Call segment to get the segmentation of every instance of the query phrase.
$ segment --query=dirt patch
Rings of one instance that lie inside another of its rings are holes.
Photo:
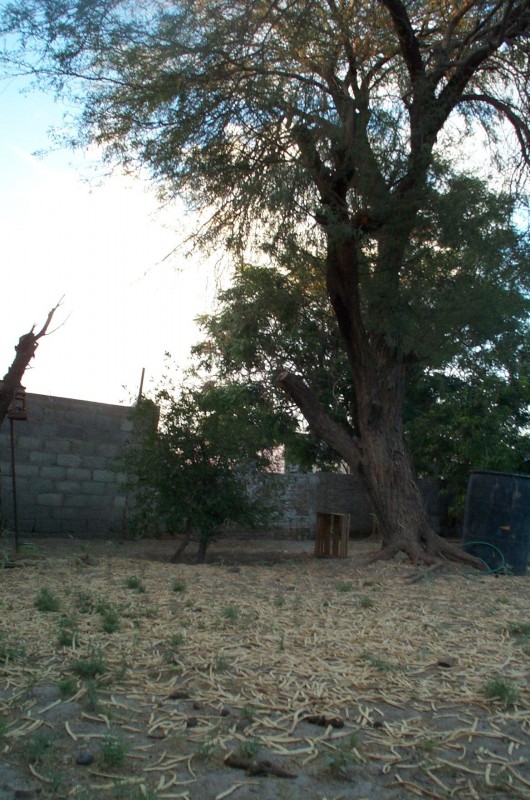
[[[212,547],[207,565],[167,564],[173,542],[84,543],[62,540],[40,540],[37,551],[23,556],[23,567],[1,571],[0,704],[3,760],[0,769],[0,798],[92,798],[220,800],[296,800],[442,798],[530,798],[529,672],[530,628],[528,578],[481,576],[450,565],[431,573],[396,563],[360,567],[360,558],[374,543],[353,543],[347,560],[315,560],[310,542],[221,541]]]

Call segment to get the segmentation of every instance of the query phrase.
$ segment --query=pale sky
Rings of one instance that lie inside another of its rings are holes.
[[[47,130],[61,121],[62,109],[43,93],[19,94],[17,81],[0,82],[0,250],[2,266],[0,329],[0,378],[13,361],[17,339],[36,323],[37,329],[43,324],[50,309],[65,295],[52,326],[61,325],[52,335],[43,338],[24,382],[28,392],[114,403],[127,402],[137,391],[143,366],[146,370],[146,386],[159,378],[164,368],[164,352],[169,351],[178,365],[185,366],[190,347],[200,336],[193,319],[212,307],[215,284],[214,269],[198,256],[190,260],[176,254],[162,261],[178,245],[184,210],[177,207],[158,214],[156,199],[148,186],[119,177],[97,182],[89,157],[63,150],[38,158],[33,153],[51,146]]]

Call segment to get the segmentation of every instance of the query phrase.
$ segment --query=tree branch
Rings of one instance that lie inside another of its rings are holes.
[[[331,419],[313,392],[301,377],[284,370],[278,377],[278,384],[298,407],[306,420],[313,434],[325,441],[331,448],[335,450],[351,469],[356,469],[360,459],[360,451],[358,439],[351,435],[343,426]]]
[[[460,102],[470,102],[485,103],[492,106],[495,110],[502,114],[509,121],[513,128],[520,146],[522,157],[527,164],[530,164],[530,126],[514,109],[511,105],[498,99],[487,93],[472,93],[463,95]]]
[[[414,31],[405,7],[401,0],[380,0],[390,13],[394,27],[397,33],[399,40],[403,57],[405,61],[412,83],[425,74],[424,63],[421,54],[418,41]]]

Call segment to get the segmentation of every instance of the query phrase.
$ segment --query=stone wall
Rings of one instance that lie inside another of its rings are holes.
[[[32,533],[83,536],[104,536],[121,534],[123,530],[126,497],[120,486],[124,477],[116,472],[115,460],[132,429],[128,407],[34,394],[27,394],[28,420],[13,420],[17,500],[19,531],[24,534]],[[0,502],[5,527],[12,530],[14,526],[13,517],[10,423],[6,418],[0,429]]]

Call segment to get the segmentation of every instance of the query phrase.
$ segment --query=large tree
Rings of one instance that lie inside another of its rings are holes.
[[[352,372],[356,425],[350,432],[335,421],[302,376],[284,370],[279,383],[303,413],[313,431],[335,449],[364,482],[383,536],[385,557],[404,549],[414,560],[430,560],[437,552],[457,557],[456,551],[429,528],[402,431],[406,377],[416,362],[423,317],[409,307],[410,288],[417,276],[409,259],[410,245],[433,173],[433,154],[443,148],[447,157],[459,152],[481,124],[494,151],[499,131],[511,131],[523,167],[529,161],[528,72],[529,0],[429,0],[304,0],[197,0],[160,2],[19,0],[8,6],[3,20],[8,31],[21,33],[31,66],[62,89],[71,77],[83,81],[79,142],[103,145],[108,158],[130,167],[148,168],[168,197],[183,193],[202,214],[202,241],[224,241],[237,250],[261,243],[271,250],[297,246],[310,255],[324,253],[326,289]],[[24,52],[17,59],[23,69]]]
[[[530,323],[530,241],[516,223],[514,201],[502,192],[492,191],[475,176],[446,174],[439,167],[436,184],[430,188],[410,243],[415,280],[408,288],[409,307],[414,309],[413,315],[403,314],[403,331],[412,323],[418,332],[417,362],[408,373],[404,419],[406,435],[416,472],[442,477],[455,512],[462,510],[470,468],[528,472],[530,465],[530,391]],[[267,400],[269,409],[286,407],[285,396],[268,377],[285,367],[304,375],[333,418],[352,431],[356,426],[355,405],[348,401],[353,395],[352,375],[332,311],[321,303],[326,273],[322,262],[314,259],[311,264],[295,255],[276,264],[238,264],[231,285],[219,295],[217,311],[200,318],[205,338],[193,349],[202,366],[219,378],[262,387],[262,392],[251,394],[252,402]],[[307,467],[337,465],[337,456],[312,437],[300,434],[295,416],[286,444],[287,457]]]

